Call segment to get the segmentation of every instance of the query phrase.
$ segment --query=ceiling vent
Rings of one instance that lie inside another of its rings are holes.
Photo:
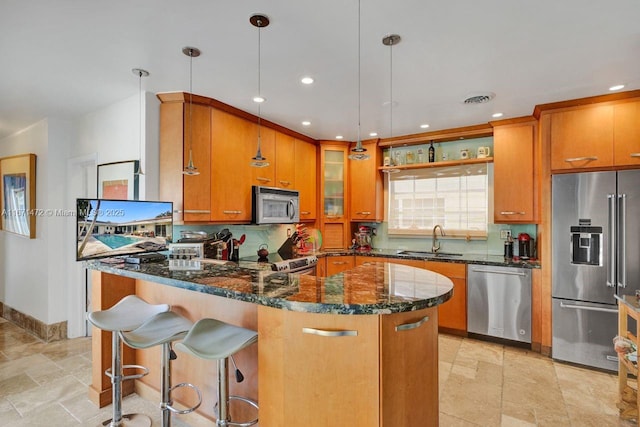
[[[483,93],[476,93],[468,95],[463,101],[464,104],[481,104],[486,103],[492,100],[495,96],[495,94],[490,92],[485,92]]]

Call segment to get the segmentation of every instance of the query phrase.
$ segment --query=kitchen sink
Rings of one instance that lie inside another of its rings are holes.
[[[446,258],[447,257],[458,257],[464,255],[460,253],[439,252],[441,251],[436,252],[426,251],[419,251],[403,250],[396,253],[399,255],[403,255],[408,256],[429,258],[440,257]]]

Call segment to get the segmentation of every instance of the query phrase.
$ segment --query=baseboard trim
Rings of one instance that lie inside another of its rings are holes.
[[[0,316],[5,319],[11,322],[46,342],[57,341],[67,339],[67,321],[51,324],[49,325],[41,321],[19,311],[1,302],[0,303]]]

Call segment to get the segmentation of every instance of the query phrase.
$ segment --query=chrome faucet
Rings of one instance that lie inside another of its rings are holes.
[[[444,231],[441,225],[437,224],[436,224],[433,229],[432,240],[432,252],[435,253],[440,250],[440,242],[438,242],[437,237],[436,231],[439,227],[440,231],[442,237],[443,236],[445,235]]]

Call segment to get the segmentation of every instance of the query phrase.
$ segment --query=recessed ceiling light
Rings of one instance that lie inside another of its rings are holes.
[[[429,128],[429,124],[422,124],[421,123],[420,128],[424,129]]]
[[[616,91],[624,88],[626,86],[623,84],[618,84],[620,85],[615,85],[610,87],[609,90],[612,91]]]
[[[378,135],[377,132],[371,132],[369,135],[369,136],[374,137]]]
[[[495,113],[493,114],[492,115],[493,118],[498,118],[503,116],[503,113]]]
[[[309,121],[302,121],[302,125],[304,126],[308,126],[312,123]]]
[[[314,79],[312,77],[306,76],[302,78],[301,79],[301,83],[308,85],[313,83],[314,81]]]
[[[338,135],[334,138],[336,139],[340,140],[338,139],[343,139],[344,137],[342,135]]]
[[[266,99],[263,97],[259,96],[255,96],[253,99],[253,101],[257,103],[261,103],[265,101]]]

